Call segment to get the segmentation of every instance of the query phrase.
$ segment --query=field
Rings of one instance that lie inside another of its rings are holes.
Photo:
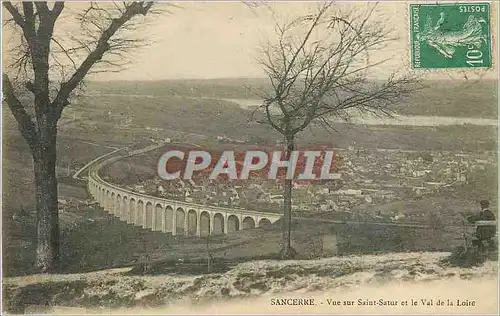
[[[217,136],[225,135],[231,139],[256,143],[273,144],[282,137],[267,126],[249,122],[250,112],[225,101],[166,96],[159,99],[144,99],[113,95],[85,97],[68,111],[65,117],[68,121],[68,127],[72,126],[72,133],[89,134],[99,134],[98,139],[104,135],[115,141],[127,142],[142,141],[152,138],[163,140],[168,137],[180,141],[202,143],[208,139],[208,144],[212,143]],[[326,144],[345,148],[354,144],[358,147],[373,148],[406,149],[447,150],[482,151],[496,149],[496,127],[467,125],[423,127],[413,126],[369,126],[342,124],[335,124],[336,131],[326,130],[314,127],[298,135],[298,144]],[[72,113],[76,118],[75,122],[71,122]]]
[[[152,264],[151,273],[170,273],[172,259],[188,258],[197,262],[205,260],[206,241],[192,238],[174,238],[164,234],[147,232],[125,224],[105,213],[97,206],[88,205],[85,183],[70,179],[72,175],[86,163],[117,148],[135,144],[139,146],[167,138],[209,146],[216,144],[215,138],[220,135],[254,144],[261,143],[274,144],[280,137],[268,128],[248,121],[249,111],[241,109],[230,102],[198,97],[249,98],[254,97],[244,85],[266,89],[261,80],[231,81],[196,81],[89,83],[88,90],[93,95],[80,97],[65,112],[59,126],[57,166],[61,204],[60,216],[63,230],[63,273],[79,273],[111,268],[130,267],[134,272],[148,262]],[[32,274],[36,241],[35,231],[32,164],[28,147],[18,132],[11,114],[3,108],[3,210],[2,214],[3,238],[3,270],[5,277]],[[480,152],[497,150],[497,128],[471,125],[431,127],[367,126],[339,124],[334,133],[314,128],[300,135],[299,146],[322,143],[340,147],[390,148],[429,151],[450,150]],[[387,229],[383,232],[361,226],[340,226],[324,225],[320,230],[324,235],[336,230],[348,248],[339,250],[345,254],[402,251],[449,251],[452,247],[461,243],[456,232]],[[402,108],[399,113],[425,115],[464,116],[490,118],[497,117],[495,83],[487,83],[480,87],[457,85],[440,94],[438,90],[428,90],[426,95],[416,98],[410,106]],[[220,262],[238,262],[258,258],[269,260],[275,258],[281,239],[279,223],[268,230],[256,229],[229,236],[213,238],[210,245],[212,255]],[[474,175],[466,186],[426,200],[384,205],[385,209],[416,208],[453,209],[455,215],[476,210],[478,197],[484,196],[497,197],[496,165],[482,173]],[[134,157],[110,166],[106,171],[117,183],[130,183],[152,175],[159,151],[147,155]],[[294,241],[302,259],[317,257],[309,233],[318,231],[318,224],[298,223]],[[38,285],[15,292],[21,302],[33,290],[42,289],[56,305],[70,305],[76,302],[73,296],[58,302],[50,292],[67,282],[62,279],[51,285]],[[73,293],[80,293],[80,288],[97,285],[86,281],[70,284],[79,288]],[[27,213],[20,221],[12,218],[23,210]],[[102,297],[87,306],[102,306]],[[119,286],[129,287],[129,280],[125,278]],[[214,285],[213,292],[220,293],[221,287]],[[152,95],[156,98],[126,95]],[[199,288],[192,292],[201,293],[206,290]],[[162,293],[170,291],[162,288]]]
[[[407,102],[398,106],[394,109],[397,113],[411,115],[429,115],[467,117],[497,118],[498,82],[494,80],[473,81],[463,80],[448,81],[424,81],[424,89],[418,92]],[[133,95],[174,96],[203,97],[233,99],[258,99],[262,92],[269,91],[269,85],[266,79],[213,79],[211,80],[174,80],[131,82],[122,81],[104,82],[93,82],[88,84],[88,91],[99,90],[103,93],[112,94],[124,93]]]

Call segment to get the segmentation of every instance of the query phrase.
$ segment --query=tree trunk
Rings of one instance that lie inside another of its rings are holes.
[[[292,194],[293,176],[292,179],[285,178],[284,193],[283,231],[283,240],[281,254],[281,259],[288,259],[292,258],[296,255],[296,251],[292,248],[291,243],[291,229],[292,207],[291,202]],[[289,160],[294,149],[294,136],[290,137],[286,137],[286,156]]]
[[[36,267],[42,272],[50,272],[58,269],[59,257],[59,228],[58,205],[58,197],[56,171],[56,141],[57,129],[56,124],[49,124],[53,126],[43,128],[40,132],[40,138],[33,150],[33,154],[35,181],[35,187],[37,218],[37,239]]]

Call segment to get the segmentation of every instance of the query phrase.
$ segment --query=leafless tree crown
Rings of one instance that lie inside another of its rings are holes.
[[[319,7],[316,13],[297,18],[288,23],[277,24],[275,29],[277,38],[263,46],[260,62],[272,86],[271,91],[263,95],[265,103],[259,108],[265,111],[264,123],[269,124],[282,135],[294,135],[307,127],[312,123],[320,123],[330,127],[329,119],[333,117],[348,119],[353,110],[391,115],[390,105],[400,101],[415,89],[418,79],[414,74],[399,75],[395,73],[391,74],[383,82],[370,80],[370,72],[388,60],[370,61],[370,53],[382,48],[396,39],[392,34],[392,29],[387,25],[375,20],[376,5],[363,6],[365,9],[340,7],[330,2]]]
[[[36,124],[43,115],[49,113],[57,120],[63,110],[69,103],[70,96],[80,87],[87,75],[97,72],[108,71],[120,71],[127,62],[124,53],[144,45],[144,34],[138,33],[138,27],[145,23],[144,16],[161,12],[152,8],[154,2],[136,2],[102,3],[93,2],[67,5],[63,2],[56,2],[52,4],[45,2],[24,2],[20,3],[2,2],[8,18],[4,20],[4,27],[10,31],[11,39],[4,51],[7,56],[8,64],[4,65],[3,84],[3,97],[19,124],[23,136],[30,142],[36,139]]]

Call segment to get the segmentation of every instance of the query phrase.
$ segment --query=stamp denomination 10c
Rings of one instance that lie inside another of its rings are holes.
[[[464,68],[491,68],[492,64],[490,25],[490,3],[448,3],[446,4],[410,4],[410,23],[411,59],[412,69]]]

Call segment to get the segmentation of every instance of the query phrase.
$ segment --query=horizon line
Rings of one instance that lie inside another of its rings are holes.
[[[192,78],[173,78],[151,79],[114,79],[108,80],[90,79],[85,81],[90,82],[144,82],[167,81],[200,81],[223,80],[269,80],[265,77],[224,77],[204,78],[194,77]],[[423,81],[462,81],[462,79],[455,78],[451,78],[447,78],[433,79],[431,78],[427,79],[423,79]],[[478,81],[498,81],[498,78],[483,78]],[[376,80],[383,81],[384,79],[379,78],[375,78],[370,80]],[[475,81],[474,79],[470,81]]]

